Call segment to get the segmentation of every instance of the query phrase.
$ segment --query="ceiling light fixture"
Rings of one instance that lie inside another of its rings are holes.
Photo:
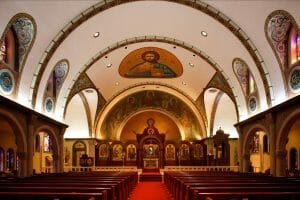
[[[107,64],[107,68],[110,68],[112,65],[112,63],[108,63],[110,64]]]
[[[189,61],[189,65],[190,67],[194,67],[194,64],[190,62]]]
[[[115,85],[118,86],[119,84],[119,82],[116,82]]]
[[[204,31],[201,31],[201,35],[204,37],[207,37],[208,35],[208,33]]]
[[[94,38],[96,38],[100,36],[100,33],[99,32],[95,32],[93,35]]]
[[[184,81],[182,81],[182,85],[186,85],[186,82]]]

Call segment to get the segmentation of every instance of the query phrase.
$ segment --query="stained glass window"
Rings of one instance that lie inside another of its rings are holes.
[[[249,94],[254,94],[252,93],[256,92],[257,88],[256,89],[256,84],[253,76],[252,73],[249,73]]]
[[[291,65],[295,63],[300,60],[300,39],[299,35],[298,35],[296,30],[295,27],[292,27],[290,33],[290,63]]]
[[[6,62],[7,54],[7,43],[4,41],[6,40],[4,40],[1,45],[0,50],[0,61],[2,61]]]
[[[44,152],[50,152],[51,148],[50,150],[51,143],[51,140],[49,135],[46,133],[44,135],[44,145],[43,146]]]
[[[9,149],[6,154],[6,169],[10,171],[12,171],[14,167],[14,151],[11,149]]]
[[[1,147],[0,149],[0,172],[3,172],[4,170],[4,151]]]

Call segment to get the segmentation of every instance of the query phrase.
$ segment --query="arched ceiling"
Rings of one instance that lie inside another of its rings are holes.
[[[76,1],[47,1],[0,1],[0,28],[1,34],[12,17],[18,13],[26,13],[34,19],[37,25],[37,34],[32,48],[26,61],[19,84],[19,88],[16,101],[35,110],[42,112],[44,93],[48,78],[58,60],[67,59],[70,65],[70,69],[57,98],[55,113],[50,116],[63,121],[64,113],[70,92],[81,73],[86,73],[94,86],[107,102],[111,102],[114,98],[129,88],[141,85],[163,85],[162,90],[166,89],[181,93],[194,101],[199,97],[217,71],[219,70],[232,89],[239,115],[237,118],[242,120],[248,118],[247,105],[243,92],[232,69],[232,61],[236,58],[240,58],[247,63],[257,83],[260,100],[260,112],[287,99],[279,65],[265,35],[265,21],[269,14],[278,9],[287,10],[299,23],[300,19],[300,2],[296,1],[220,1],[216,0],[202,1],[180,1],[176,2],[168,1],[96,1],[92,0]],[[170,79],[164,78],[127,78],[120,76],[118,72],[120,63],[126,55],[135,50],[144,47],[156,47],[164,49],[175,55],[183,65],[183,74],[179,77]],[[100,32],[99,38],[93,37],[94,32]],[[208,32],[206,38],[201,35],[202,31]],[[236,112],[226,113],[235,116]],[[136,89],[143,90],[143,86]]]

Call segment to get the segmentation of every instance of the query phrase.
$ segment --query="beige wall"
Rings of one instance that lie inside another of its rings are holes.
[[[15,158],[14,159],[14,164],[16,164],[16,160],[17,146],[15,142],[16,140],[15,135],[12,129],[10,124],[7,122],[3,120],[0,120],[0,135],[1,137],[0,142],[0,146],[4,151],[4,171],[6,171],[6,154],[7,150],[12,149],[13,149]],[[16,168],[16,165],[13,166]]]
[[[299,140],[300,142],[300,120],[297,120],[292,126],[288,136],[288,142],[286,146],[287,154],[288,167],[290,170],[290,151],[293,147],[294,148],[297,150],[298,154],[298,170],[299,168],[299,164],[300,158],[299,160],[300,145]]]
[[[259,134],[259,152],[253,153],[250,154],[250,161],[252,162],[252,166],[254,167],[255,172],[264,172],[270,168],[270,153],[268,152],[264,153],[263,150],[263,138],[266,133],[262,131],[258,131],[257,133]],[[268,139],[269,141],[269,136]]]

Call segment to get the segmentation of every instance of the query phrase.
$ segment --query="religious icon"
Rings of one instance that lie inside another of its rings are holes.
[[[129,144],[127,147],[127,160],[136,160],[136,148],[134,144]]]
[[[102,158],[107,158],[108,156],[108,145],[106,144],[101,144],[99,147],[99,157]]]
[[[175,146],[172,144],[168,144],[165,149],[165,159],[168,160],[175,160]]]
[[[176,77],[177,75],[170,67],[161,63],[159,63],[160,55],[155,51],[145,51],[142,55],[143,62],[139,63],[135,65],[130,68],[129,69],[125,75],[127,77]]]
[[[145,47],[136,50],[128,54],[122,61],[119,68],[119,72],[121,76],[129,78],[171,78],[181,76],[183,69],[182,65],[177,57],[167,50],[155,47]]]
[[[123,149],[122,145],[118,144],[115,144],[113,147],[113,161],[122,161],[123,159],[123,154],[122,156],[123,150]]]

